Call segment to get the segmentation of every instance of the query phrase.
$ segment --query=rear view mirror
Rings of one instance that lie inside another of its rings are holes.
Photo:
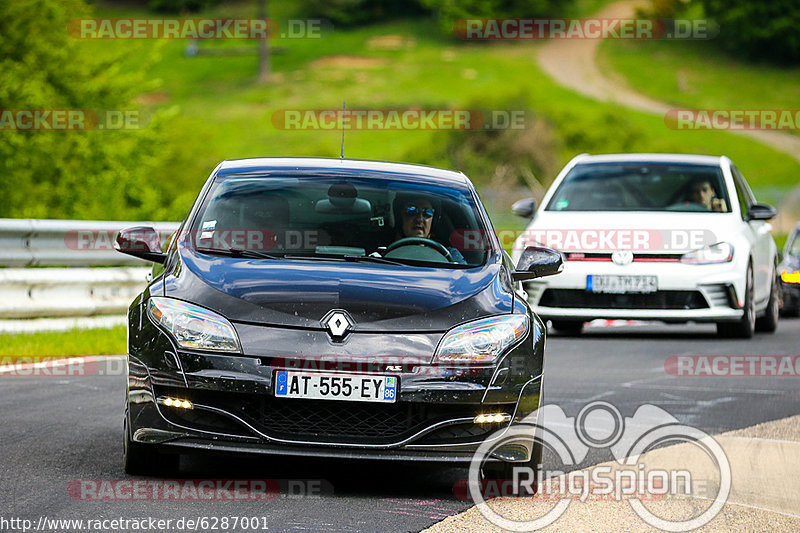
[[[512,212],[516,215],[523,218],[533,218],[536,208],[536,200],[533,198],[527,198],[515,202],[512,206]]]
[[[769,220],[773,218],[777,215],[777,210],[772,206],[767,204],[759,203],[755,203],[749,207],[749,212],[747,218],[749,220]]]
[[[142,259],[162,264],[166,262],[167,254],[162,251],[160,239],[159,235],[153,227],[146,226],[122,229],[117,235],[113,245],[115,250]]]
[[[530,246],[525,249],[520,258],[516,269],[512,274],[512,279],[516,281],[526,280],[558,274],[563,270],[563,255],[559,252],[548,248],[540,247]]]

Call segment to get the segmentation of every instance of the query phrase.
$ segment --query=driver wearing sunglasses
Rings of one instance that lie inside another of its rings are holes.
[[[431,229],[436,210],[433,204],[430,200],[423,198],[414,198],[403,203],[400,210],[401,219],[396,234],[396,239],[411,237],[417,237],[431,239]],[[450,253],[454,263],[466,264],[464,257],[457,249],[446,246]]]

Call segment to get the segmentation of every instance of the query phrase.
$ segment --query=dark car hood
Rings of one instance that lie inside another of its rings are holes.
[[[345,309],[355,321],[354,331],[444,331],[459,323],[486,315],[512,312],[513,292],[507,276],[503,275],[499,255],[484,266],[471,269],[447,269],[317,260],[271,260],[236,258],[207,255],[182,248],[175,267],[164,279],[164,295],[189,301],[216,311],[233,321],[269,325],[322,329],[320,321],[331,309]]]

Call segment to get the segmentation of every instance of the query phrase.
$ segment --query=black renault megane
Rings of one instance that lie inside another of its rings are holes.
[[[472,184],[463,174],[422,166],[341,159],[265,158],[222,162],[212,173],[178,232],[162,247],[158,234],[147,226],[120,231],[114,245],[119,251],[155,262],[152,279],[128,310],[128,381],[124,436],[124,464],[127,473],[163,475],[176,468],[181,453],[222,452],[465,463],[483,440],[539,408],[546,328],[527,305],[520,281],[560,272],[561,254],[542,248],[527,248],[516,267],[502,249]],[[503,473],[513,464],[538,464],[540,453],[530,438],[499,445],[486,465]]]

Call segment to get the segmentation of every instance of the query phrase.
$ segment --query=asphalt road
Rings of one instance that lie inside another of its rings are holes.
[[[183,458],[182,477],[201,479],[261,478],[278,480],[282,494],[268,501],[86,501],[74,489],[80,480],[125,480],[121,462],[121,446],[124,376],[99,374],[85,377],[0,377],[0,530],[14,530],[10,519],[30,519],[35,526],[41,516],[57,519],[92,519],[139,518],[256,517],[269,531],[418,531],[471,505],[453,496],[453,483],[466,477],[466,470],[433,468],[422,464],[347,463],[293,459],[214,458],[210,461],[195,457]],[[800,382],[794,377],[674,377],[665,372],[665,360],[675,355],[800,355],[800,319],[783,320],[775,335],[758,335],[750,341],[717,339],[713,326],[638,326],[589,328],[579,337],[548,336],[545,373],[545,403],[556,403],[571,417],[592,400],[608,401],[629,417],[641,404],[656,404],[675,416],[680,421],[714,434],[800,413]],[[311,480],[312,494],[292,497],[286,480]],[[606,460],[603,450],[590,454],[587,462]],[[198,530],[210,530],[213,521]],[[182,531],[174,525],[168,531]]]

